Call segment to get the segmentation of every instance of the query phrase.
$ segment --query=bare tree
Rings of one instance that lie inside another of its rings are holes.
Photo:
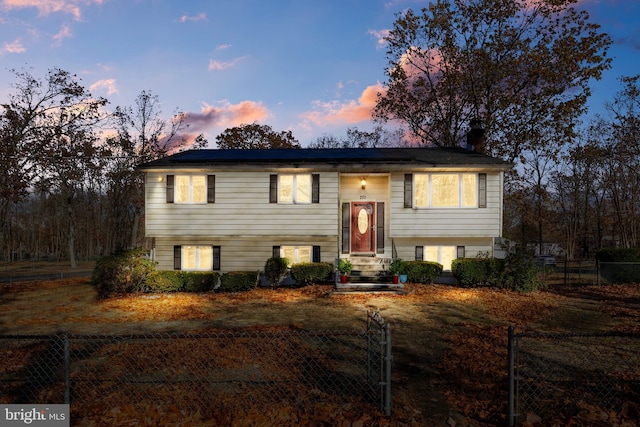
[[[177,110],[169,120],[163,119],[159,99],[149,91],[142,91],[136,99],[134,107],[116,107],[112,119],[117,135],[106,138],[105,145],[108,165],[106,173],[107,180],[108,226],[109,233],[106,250],[110,252],[119,248],[135,247],[139,245],[141,236],[140,221],[144,212],[144,188],[143,175],[135,170],[136,165],[163,157],[188,147],[199,148],[207,145],[207,141],[200,135],[193,141],[189,141],[184,135],[187,126],[184,113]],[[129,233],[122,232],[130,229]]]
[[[576,121],[583,111],[590,90],[588,84],[590,80],[600,78],[602,72],[611,66],[606,54],[611,41],[607,35],[599,32],[599,25],[589,22],[587,13],[571,8],[572,0],[546,1],[480,0],[437,0],[419,13],[409,10],[399,16],[388,36],[388,88],[380,95],[373,115],[380,120],[401,120],[425,145],[448,146],[463,145],[468,124],[475,118],[480,119],[486,129],[487,147],[491,153],[511,161],[518,161],[522,152],[542,140],[548,144],[571,140]]]
[[[13,71],[18,81],[13,86],[15,93],[11,94],[7,103],[3,104],[0,118],[2,123],[2,165],[7,167],[2,182],[0,209],[5,210],[9,201],[17,202],[37,186],[67,191],[67,201],[71,205],[73,200],[84,169],[78,170],[78,165],[67,167],[66,161],[81,159],[95,140],[93,128],[102,117],[100,110],[107,102],[104,98],[94,98],[80,83],[76,76],[57,68],[50,70],[42,81],[27,71]],[[74,251],[75,227],[73,214],[68,216],[66,225],[70,263],[75,267],[75,255]],[[0,211],[0,217],[6,218],[6,214]]]

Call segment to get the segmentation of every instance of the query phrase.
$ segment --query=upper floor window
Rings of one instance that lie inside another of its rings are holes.
[[[311,203],[311,174],[305,174],[303,175],[279,175],[278,186],[278,199],[279,203]]]
[[[167,185],[166,199],[167,203],[186,204],[194,204],[215,203],[215,175],[167,175],[166,179]]]
[[[206,203],[206,177],[201,175],[175,175],[175,196],[174,203]]]
[[[270,175],[270,203],[295,204],[300,204],[319,203],[319,174],[280,174],[280,175]]]
[[[445,208],[473,208],[479,206],[478,199],[479,195],[478,174],[466,173],[436,173],[432,174],[413,174],[413,202],[412,207]]]

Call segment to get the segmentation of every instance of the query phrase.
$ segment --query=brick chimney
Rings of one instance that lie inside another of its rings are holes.
[[[473,118],[470,123],[471,128],[467,134],[467,148],[468,150],[483,154],[485,153],[485,131],[482,127],[481,121],[477,118]]]

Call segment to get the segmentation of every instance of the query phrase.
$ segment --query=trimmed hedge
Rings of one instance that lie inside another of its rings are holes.
[[[242,272],[238,271],[236,272],[229,272],[222,275],[220,279],[220,286],[219,290],[225,292],[235,292],[252,290],[256,288],[259,280],[259,272]]]
[[[640,283],[640,248],[617,248],[615,249],[607,249],[601,250],[596,253],[596,259],[599,263],[599,272],[602,277],[609,283]],[[606,264],[608,263],[637,263],[635,264]]]
[[[146,283],[148,292],[155,292],[159,293],[168,292],[179,292],[184,290],[187,279],[188,272],[180,271],[154,271],[148,278]]]
[[[104,298],[114,295],[119,295],[127,293],[143,292],[146,288],[146,282],[148,278],[155,270],[155,262],[147,258],[147,253],[142,249],[131,249],[133,250],[120,251],[108,256],[102,257],[97,260],[92,275],[91,282],[96,287],[99,297]]]
[[[293,264],[291,268],[291,276],[300,286],[304,286],[312,284],[329,283],[334,281],[334,264],[323,262],[309,262],[301,263]]]
[[[437,262],[425,261],[404,261],[404,269],[408,282],[413,283],[431,283],[442,274],[443,266]]]
[[[464,287],[485,286],[496,286],[520,292],[528,292],[537,290],[544,287],[544,283],[538,278],[539,267],[534,264],[530,258],[524,254],[518,253],[512,253],[506,259],[502,260],[491,258],[479,258],[457,259],[452,262],[452,273],[457,280],[459,285]]]
[[[497,285],[500,281],[504,267],[504,261],[493,258],[465,258],[461,259],[456,259],[452,261],[452,273],[459,285],[465,287],[484,286]]]

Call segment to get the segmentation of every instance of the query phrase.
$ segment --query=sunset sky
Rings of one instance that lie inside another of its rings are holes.
[[[94,95],[106,97],[110,102],[108,108],[131,105],[142,90],[150,91],[161,99],[163,116],[169,117],[177,108],[189,114],[192,134],[204,133],[213,148],[216,135],[228,127],[256,121],[271,126],[275,131],[290,130],[303,146],[324,134],[344,137],[346,128],[355,127],[364,130],[371,128],[370,113],[377,92],[385,82],[385,46],[380,37],[393,25],[395,14],[410,8],[417,10],[427,5],[429,1],[411,0],[11,0],[0,0],[0,102],[4,102],[15,79],[8,69],[30,68],[35,77],[43,77],[50,68],[57,67],[78,75]],[[593,84],[594,94],[589,104],[593,113],[620,88],[618,76],[640,74],[640,0],[579,0],[578,7],[589,11],[592,21],[599,23],[615,42],[609,53],[614,59],[613,66],[599,82]]]

